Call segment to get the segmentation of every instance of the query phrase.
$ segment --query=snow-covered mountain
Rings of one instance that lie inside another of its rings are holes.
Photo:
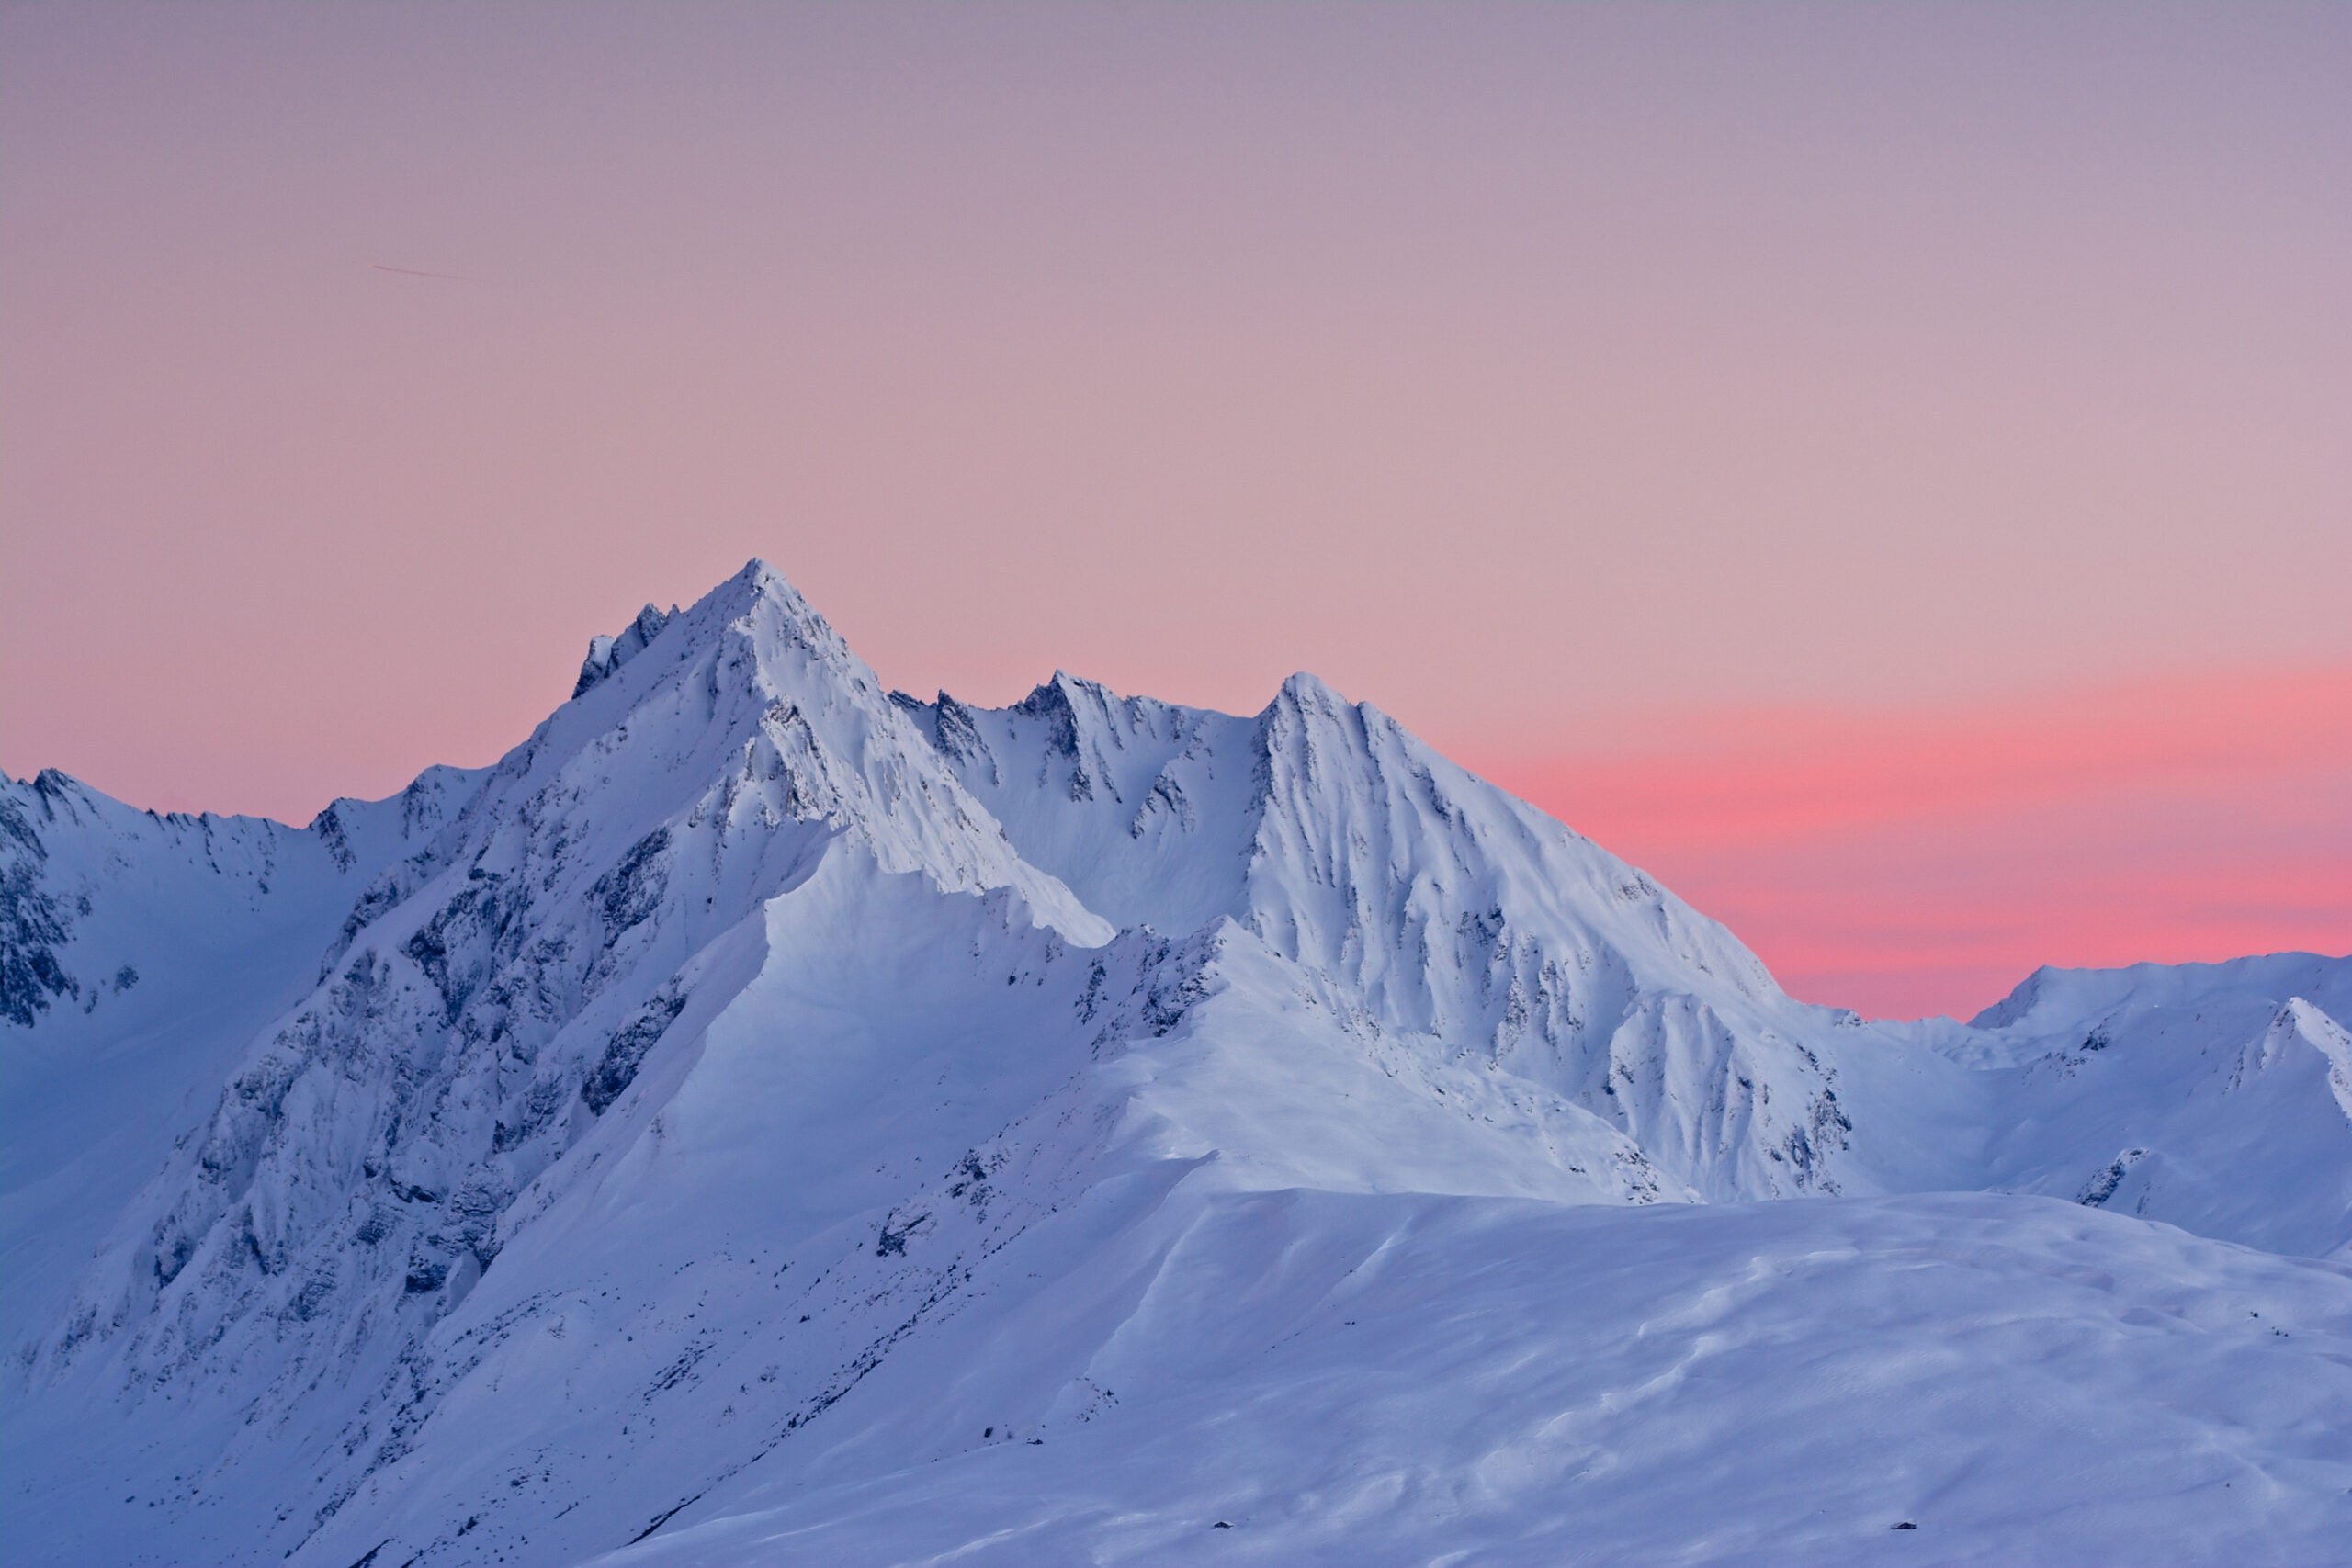
[[[0,1243],[9,1359],[0,1442],[12,1556],[26,1562],[399,1564],[628,1562],[1858,1561],[2019,1561],[2020,1529],[2066,1561],[2322,1561],[2352,1516],[2352,960],[2295,955],[2107,973],[2041,971],[1973,1023],[1877,1024],[1790,999],[1735,937],[1616,858],[1303,674],[1250,718],[1125,697],[1062,674],[1001,711],[889,693],[782,577],[757,562],[696,604],[595,639],[571,699],[492,769],[433,771],[390,802],[339,802],[310,826],[138,813],[56,773],[0,784]]]

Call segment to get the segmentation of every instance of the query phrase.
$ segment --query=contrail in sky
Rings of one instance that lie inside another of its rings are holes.
[[[457,275],[377,264],[368,264],[369,269],[402,275],[458,281],[473,281],[469,278]]]

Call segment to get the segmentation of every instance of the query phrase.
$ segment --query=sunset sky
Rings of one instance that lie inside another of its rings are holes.
[[[568,694],[585,639],[765,556],[896,685],[1002,703],[1058,668],[1171,699],[1250,712],[1306,667],[1652,871],[1753,944],[1796,995],[1886,1014],[1976,1010],[2041,962],[2083,965],[2352,944],[2352,6],[1433,7],[138,6],[0,6],[0,769],[60,767],[137,805],[308,817],[334,795],[389,794],[431,761],[489,762]]]

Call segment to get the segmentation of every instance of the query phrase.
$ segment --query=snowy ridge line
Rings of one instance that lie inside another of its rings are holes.
[[[1645,875],[1306,674],[1246,717],[1123,695],[1063,672],[999,710],[890,693],[781,575],[757,561],[689,607],[646,611],[588,651],[572,697],[492,769],[430,771],[391,801],[334,804],[309,826],[139,813],[55,773],[0,784],[0,1047],[10,1129],[0,1164],[8,1393],[0,1450],[27,1561],[299,1564],[911,1560],[993,1540],[994,1561],[1169,1561],[1220,1519],[1247,1561],[1373,1560],[1450,1509],[1494,1561],[1571,1524],[1509,1475],[1584,1483],[1676,1519],[1713,1517],[1671,1475],[1744,1472],[1758,1432],[1677,1403],[1718,1343],[1748,1343],[1787,1380],[1749,1389],[1755,1408],[1809,1422],[1804,1354],[1844,1358],[1854,1389],[1901,1390],[1989,1441],[2014,1418],[1913,1371],[1960,1342],[2018,1359],[1990,1383],[2038,1409],[2099,1388],[2138,1415],[2098,1426],[2145,1472],[2202,1486],[2151,1445],[2188,1440],[2136,1387],[2222,1425],[2288,1506],[2186,1517],[2146,1496],[2102,1517],[2132,1540],[2195,1540],[2209,1517],[2292,1555],[2340,1522],[2322,1417],[2266,1427],[2223,1373],[2283,1412],[2341,1384],[2352,1216],[2352,960],[2300,954],[2103,972],[2039,971],[1973,1023],[1882,1024],[1790,999],[1745,945]],[[2002,1505],[1965,1470],[2049,1486],[1965,1441],[1949,1494],[1996,1540]],[[1882,1445],[1836,1446],[1823,1484],[1850,1501],[1890,1461]],[[2168,1323],[2222,1381],[2165,1384],[2150,1329]],[[2043,1346],[2000,1317],[2001,1290],[2070,1327]],[[1820,1349],[1841,1298],[1861,1303],[1878,1340]],[[1577,1334],[1650,1371],[1623,1387],[1577,1355]],[[1849,1552],[1828,1524],[1781,1521],[1824,1562]],[[1485,1425],[1444,1404],[1446,1379],[1489,1391]],[[1186,1434],[1257,1458],[1189,1462],[1169,1447]],[[1694,1448],[1630,1414],[1700,1421]],[[2070,1248],[2108,1258],[2087,1284]]]

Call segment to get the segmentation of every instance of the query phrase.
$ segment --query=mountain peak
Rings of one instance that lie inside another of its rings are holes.
[[[1294,715],[1306,719],[1318,718],[1332,719],[1359,711],[1359,706],[1313,672],[1296,671],[1284,680],[1265,711],[1267,715]]]
[[[820,654],[825,663],[842,668],[856,662],[842,638],[784,574],[763,558],[756,558],[683,611],[674,604],[665,612],[649,602],[619,633],[592,638],[572,694],[576,699],[610,678],[675,624],[689,645],[699,642],[737,623],[763,621],[771,634],[780,634],[783,641]]]
[[[730,587],[755,598],[774,600],[802,613],[814,613],[806,598],[783,572],[763,558],[753,556],[732,579],[713,592],[724,592]]]
[[[1097,707],[1117,699],[1107,687],[1057,669],[1047,680],[1039,683],[1013,707],[1016,711],[1034,716],[1073,711],[1075,699],[1088,697]]]
[[[2037,967],[2022,980],[2004,998],[1983,1010],[1969,1021],[1969,1028],[1983,1031],[2004,1029],[2015,1024],[2027,1017],[2041,1000],[2045,991],[2064,973],[2056,966],[2045,964]]]
[[[781,571],[755,557],[736,575],[715,589],[688,611],[699,623],[746,624],[752,627],[764,666],[781,645],[793,645],[833,670],[848,672],[860,682],[872,682],[872,672],[831,624]]]

